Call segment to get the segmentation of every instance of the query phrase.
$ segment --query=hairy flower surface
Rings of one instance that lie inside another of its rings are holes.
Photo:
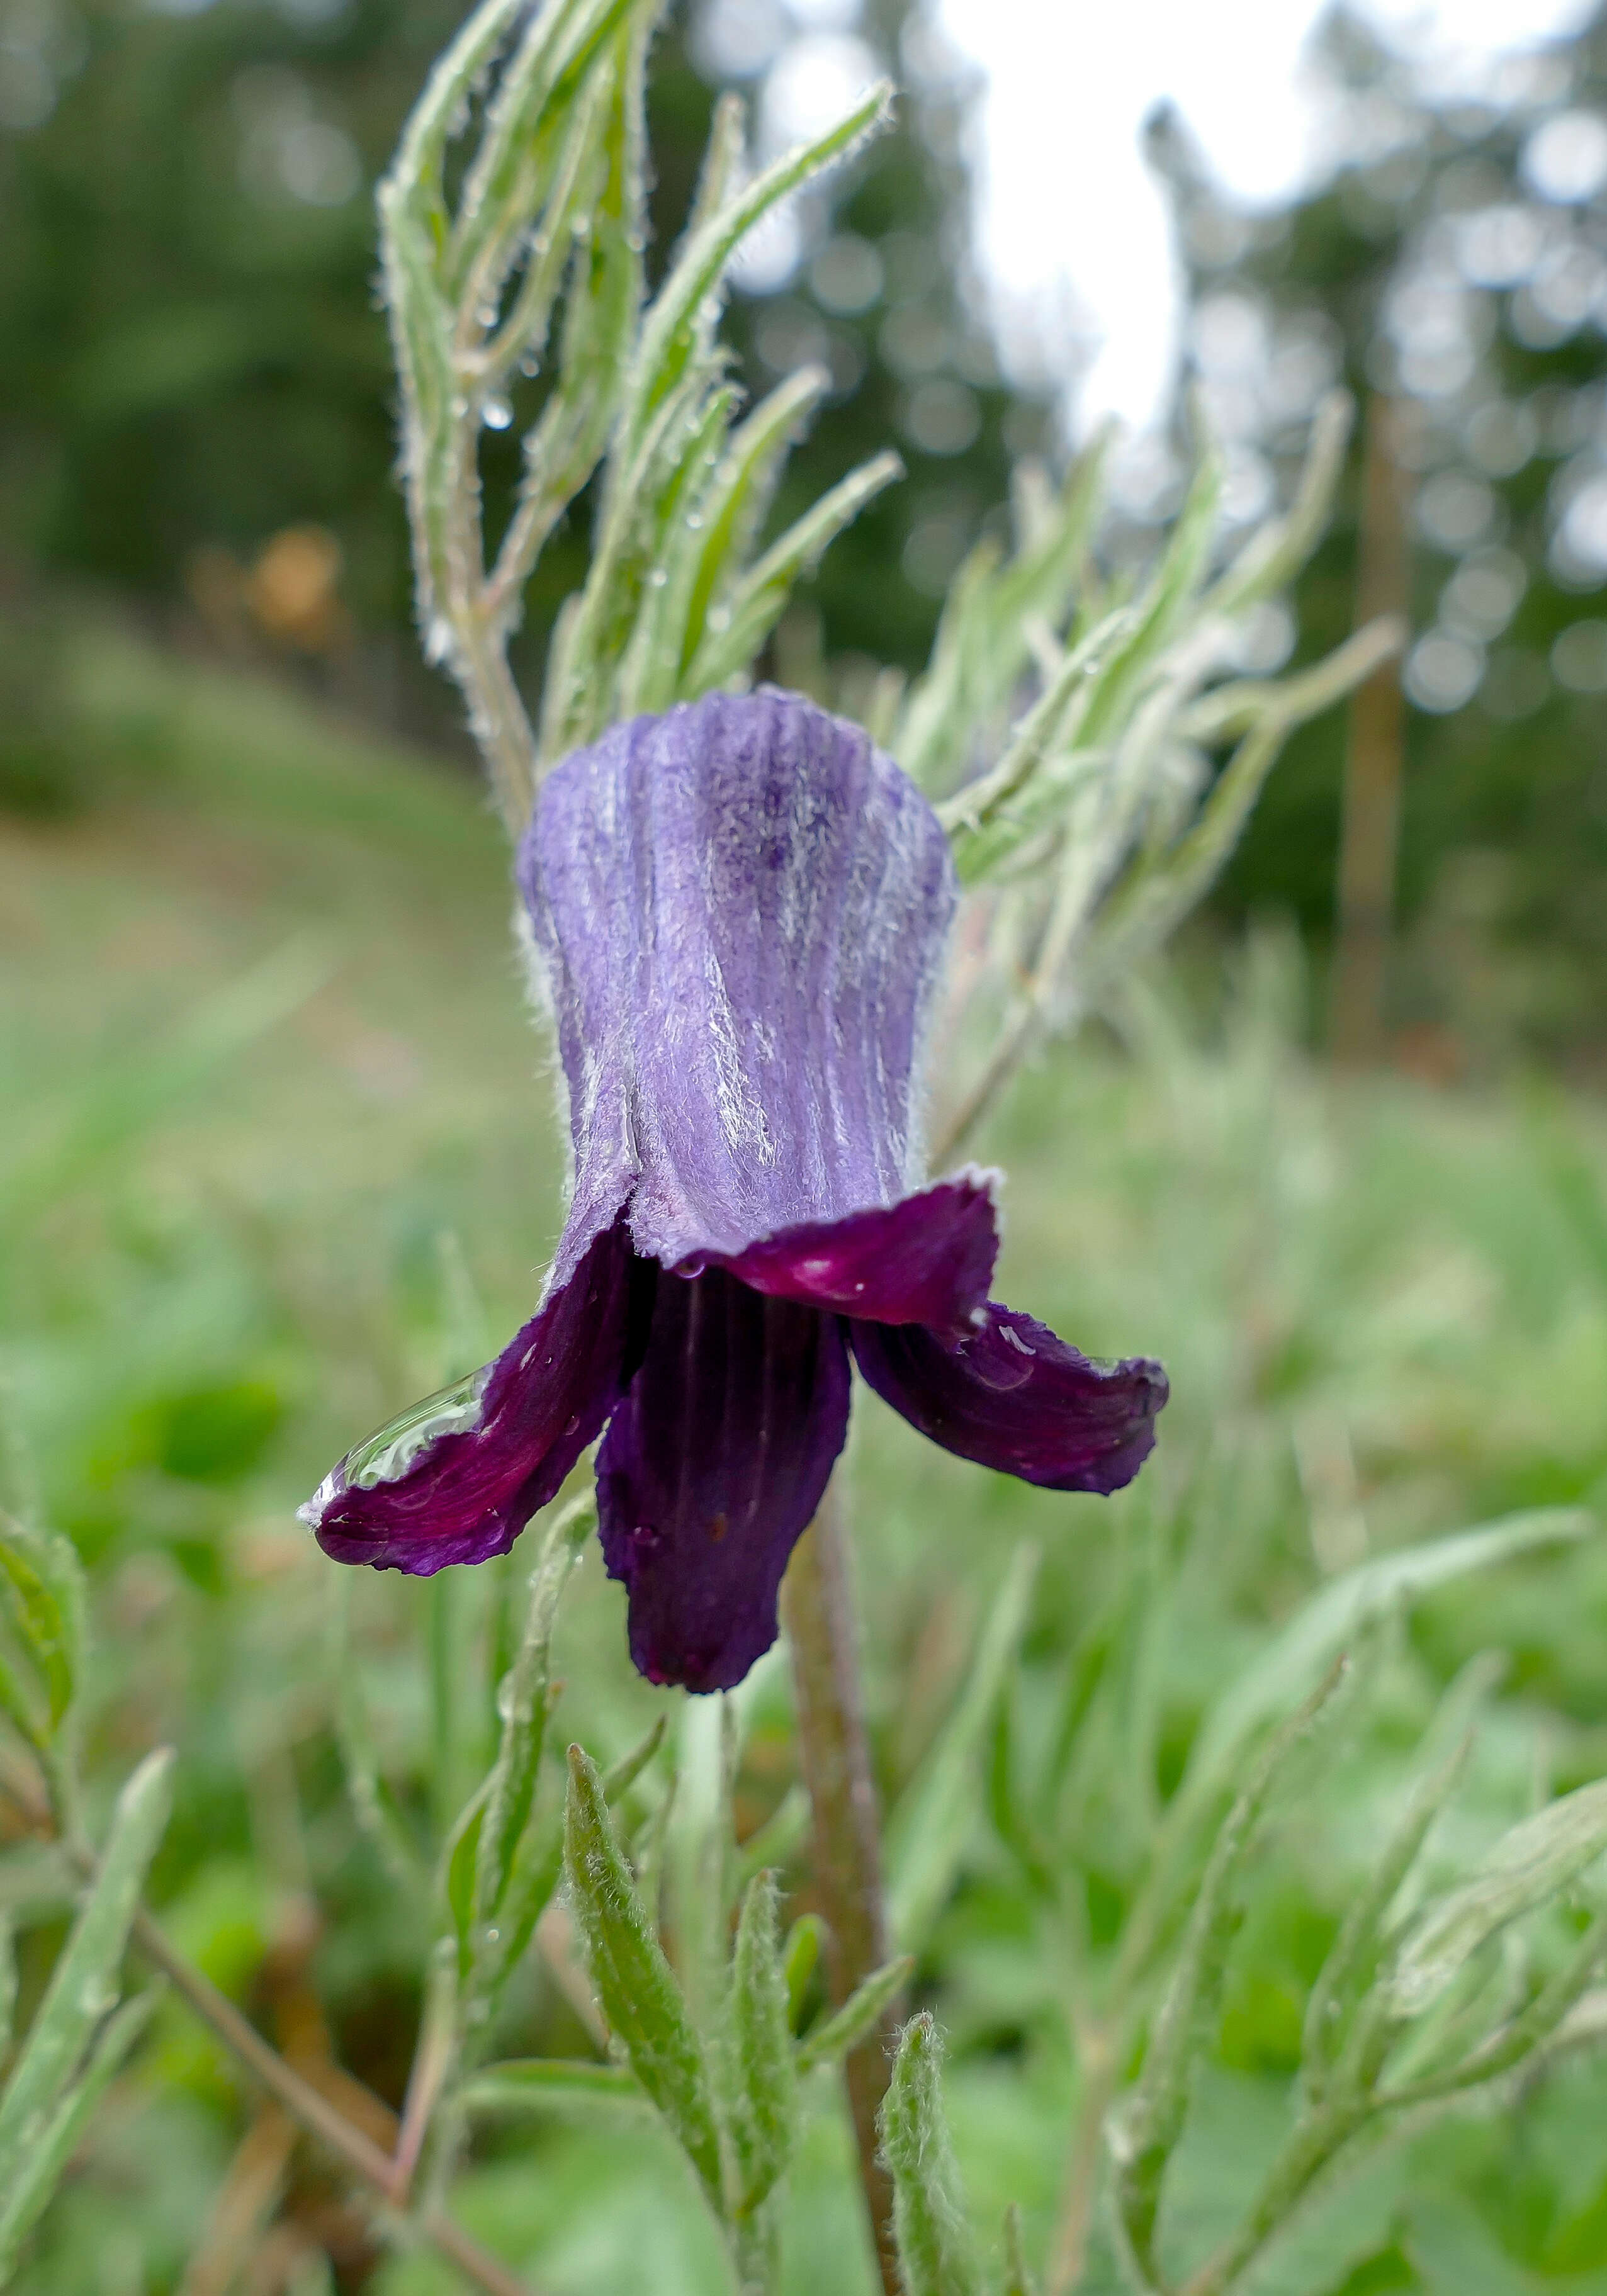
[[[963,1456],[1051,1488],[1108,1493],[1130,1480],[1150,1449],[1167,1382],[1154,1362],[1095,1363],[988,1294],[998,1243],[990,1176],[971,1169],[918,1189],[917,1088],[922,1032],[956,895],[947,841],[927,800],[860,729],[793,695],[767,689],[742,698],[721,693],[617,727],[556,767],[543,789],[519,856],[519,878],[568,1086],[575,1170],[570,1211],[541,1308],[491,1365],[394,1423],[340,1463],[302,1513],[333,1558],[421,1573],[504,1553],[596,1437],[600,1529],[608,1570],[627,1587],[631,1656],[648,1678],[706,1692],[734,1685],[775,1638],[781,1578],[846,1439],[852,1356],[866,1382],[931,1439]]]

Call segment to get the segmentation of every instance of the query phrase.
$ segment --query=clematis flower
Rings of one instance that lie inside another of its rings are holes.
[[[504,1553],[601,1433],[595,1480],[606,1567],[627,1589],[631,1656],[649,1679],[706,1692],[734,1685],[775,1638],[779,1587],[791,1551],[816,1510],[848,1431],[851,1357],[867,1384],[931,1439],[959,1456],[1055,1490],[1107,1493],[1128,1482],[1150,1450],[1167,1382],[1154,1362],[1093,1363],[1040,1324],[988,1298],[998,1242],[991,1176],[972,1168],[920,1187],[917,1102],[922,1029],[956,895],[947,839],[923,796],[862,731],[793,695],[768,689],[742,698],[719,694],[618,727],[559,765],[542,789],[517,865],[537,977],[551,996],[575,1162],[568,1217],[541,1307],[491,1365],[398,1420],[340,1463],[302,1513],[332,1557],[420,1574]]]

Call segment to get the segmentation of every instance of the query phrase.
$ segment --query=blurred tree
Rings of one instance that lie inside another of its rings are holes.
[[[224,0],[134,11],[117,0],[0,0],[0,523],[14,575],[86,578],[170,609],[180,601],[222,641],[324,662],[348,696],[425,733],[450,731],[454,699],[415,664],[403,511],[393,482],[389,354],[373,297],[373,185],[463,0]],[[808,9],[770,0],[701,0],[672,12],[655,51],[652,102],[659,249],[668,248],[685,217],[718,83],[741,84],[754,96],[754,142],[763,153],[881,68],[912,86],[894,130],[834,180],[825,204],[797,214],[783,243],[757,250],[730,326],[742,372],[756,390],[806,359],[824,358],[837,385],[776,516],[895,437],[911,473],[830,555],[808,609],[783,634],[791,674],[807,683],[816,645],[913,664],[924,657],[946,578],[1006,488],[1011,451],[1037,437],[1042,419],[1003,390],[963,308],[950,256],[962,182],[955,155],[963,90],[901,0],[832,11],[836,30],[808,29]],[[558,536],[532,586],[525,652],[533,668],[558,601],[578,578],[585,530]],[[487,440],[492,510],[516,458]],[[15,782],[35,787],[39,744]]]
[[[1151,148],[1175,188],[1191,295],[1193,376],[1230,450],[1230,491],[1253,505],[1294,452],[1312,391],[1338,374],[1359,395],[1394,406],[1395,453],[1408,487],[1414,640],[1403,669],[1408,710],[1399,896],[1414,936],[1395,979],[1396,1020],[1453,1019],[1464,1034],[1562,1039],[1598,1026],[1595,995],[1607,964],[1607,623],[1600,594],[1607,577],[1607,34],[1600,19],[1578,37],[1457,78],[1414,68],[1339,15],[1324,35],[1334,86],[1336,170],[1287,213],[1248,217],[1212,191],[1175,119],[1156,119]],[[1229,912],[1275,902],[1321,935],[1331,923],[1345,726],[1332,716],[1298,734],[1232,865],[1222,898]],[[1301,581],[1291,621],[1267,628],[1269,661],[1298,634],[1302,654],[1332,644],[1354,611],[1360,443],[1353,452],[1349,508]],[[1478,955],[1521,947],[1527,961],[1483,970]]]

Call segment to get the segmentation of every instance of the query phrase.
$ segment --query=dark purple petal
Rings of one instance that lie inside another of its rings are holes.
[[[850,1388],[846,1346],[839,1319],[788,1300],[767,1298],[714,1268],[693,1280],[666,1274],[659,1278],[646,1354],[597,1456],[600,1528],[608,1571],[628,1588],[630,1655],[647,1679],[705,1693],[734,1686],[776,1638],[778,1588],[794,1543],[810,1521],[846,1436]]]
[[[992,1191],[994,1176],[972,1169],[887,1208],[857,1212],[835,1221],[806,1223],[758,1241],[734,1255],[700,1254],[676,1272],[693,1275],[707,1266],[718,1266],[757,1291],[871,1321],[928,1325],[959,1337],[971,1330],[984,1303],[997,1253],[997,1233]]]
[[[957,1455],[1046,1488],[1108,1494],[1129,1482],[1153,1446],[1155,1416],[1167,1400],[1168,1384],[1160,1365],[1141,1357],[1111,1364],[1091,1361],[1031,1317],[989,1302],[982,1328],[956,1344],[922,1329],[857,1322],[849,1327],[855,1357],[867,1383],[925,1436]]]
[[[916,1062],[922,1025],[956,894],[947,841],[928,801],[861,729],[795,696],[767,690],[742,697],[721,693],[617,727],[559,765],[545,783],[520,852],[519,876],[553,1011],[575,1153],[575,1199],[558,1266],[627,1195],[636,1249],[670,1268],[698,1256],[740,1255],[758,1239],[898,1201],[916,1178]]]
[[[506,1551],[534,1513],[553,1496],[617,1402],[629,1373],[632,1290],[641,1286],[622,1220],[592,1242],[570,1280],[557,1290],[490,1366],[408,1413],[347,1456],[302,1511],[325,1552],[336,1560],[428,1575],[450,1563],[481,1562]]]

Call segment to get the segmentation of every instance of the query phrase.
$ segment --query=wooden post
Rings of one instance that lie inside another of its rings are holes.
[[[1356,1066],[1376,1064],[1384,1051],[1388,963],[1394,911],[1404,747],[1404,709],[1398,660],[1392,656],[1356,690],[1349,709],[1330,1014],[1330,1047],[1335,1062]],[[1408,563],[1402,473],[1395,451],[1396,409],[1390,398],[1377,393],[1368,401],[1357,556],[1356,621],[1358,627],[1382,614],[1405,614],[1407,606]]]

